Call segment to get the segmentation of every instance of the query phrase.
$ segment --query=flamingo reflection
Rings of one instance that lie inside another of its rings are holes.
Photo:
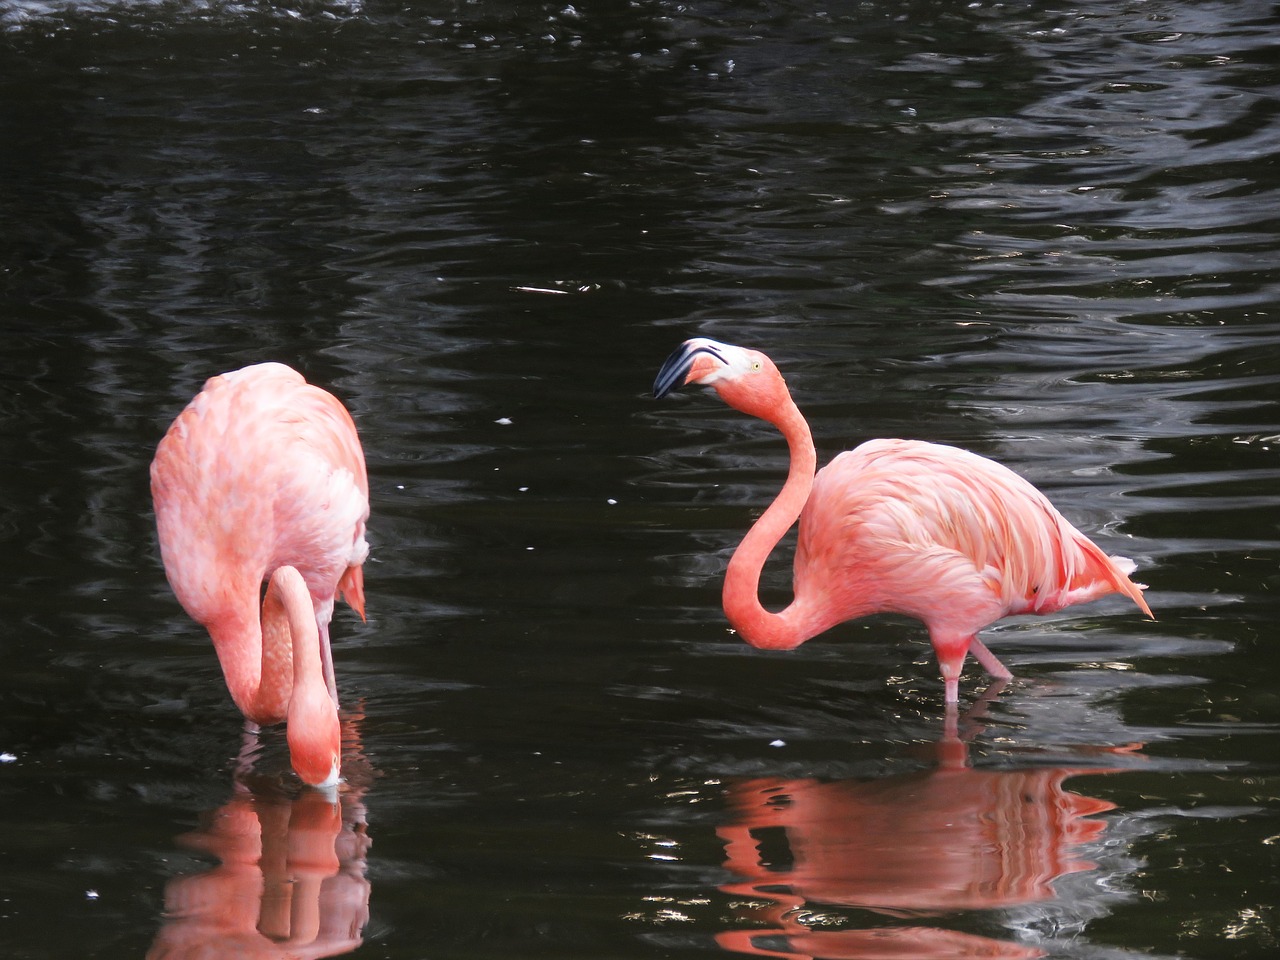
[[[1081,846],[1098,840],[1107,825],[1094,817],[1114,808],[1112,803],[1068,791],[1063,784],[1071,776],[1115,770],[1056,766],[1017,770],[981,770],[969,766],[965,744],[952,733],[936,745],[936,766],[925,771],[870,781],[760,778],[731,783],[728,796],[733,821],[716,831],[726,845],[726,865],[739,879],[721,889],[747,901],[752,928],[722,932],[716,939],[724,949],[763,956],[801,958],[1026,958],[1044,956],[1039,948],[926,925],[887,925],[858,929],[826,925],[822,905],[860,908],[893,918],[918,918],[963,911],[999,909],[1052,899],[1055,879],[1096,866],[1081,855]],[[1132,751],[1134,746],[1104,750]]]
[[[258,960],[307,960],[344,954],[360,947],[369,912],[370,885],[365,875],[369,838],[363,798],[371,777],[359,756],[352,758],[349,744],[356,739],[356,719],[343,718],[344,772],[349,780],[333,792],[308,789],[293,792],[277,779],[253,775],[243,754],[230,801],[202,817],[201,828],[178,839],[183,847],[218,858],[219,864],[199,873],[175,877],[166,884],[165,903],[166,920],[147,955],[148,960],[177,960],[181,958],[234,957]]]

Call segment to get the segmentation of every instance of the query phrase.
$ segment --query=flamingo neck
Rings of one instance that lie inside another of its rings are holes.
[[[786,481],[778,495],[745,536],[729,562],[723,589],[723,605],[729,622],[744,640],[755,647],[770,649],[791,649],[817,633],[821,627],[810,629],[796,601],[777,614],[766,610],[759,601],[759,580],[765,562],[778,543],[796,521],[809,497],[815,475],[816,453],[810,430],[802,414],[788,396],[775,415],[767,418],[782,432],[790,448],[790,467]]]
[[[336,706],[324,678],[319,631],[310,594],[300,573],[293,566],[282,566],[272,573],[263,603],[261,619],[246,616],[244,610],[227,622],[209,625],[233,700],[249,720],[262,725],[288,720],[287,736],[294,769],[304,781],[313,785],[336,784],[340,737]]]
[[[261,621],[256,602],[257,591],[253,583],[227,584],[227,594],[235,596],[237,602],[228,612],[206,625],[215,647],[228,689],[236,705],[247,719],[263,726],[284,720],[292,686],[293,672],[289,626],[278,603],[273,609],[264,604]]]
[[[320,634],[310,594],[300,573],[293,566],[282,566],[273,573],[264,604],[264,624],[269,620],[267,608],[275,600],[281,604],[291,636],[292,690],[287,713],[287,735],[293,767],[302,779],[313,786],[331,787],[337,784],[340,753],[340,730],[335,701],[325,680],[320,648]],[[264,646],[264,672],[267,651]]]
[[[271,695],[280,690],[293,694],[322,676],[318,627],[309,592],[299,571],[290,565],[276,568],[269,581],[262,612],[262,684],[259,695]]]

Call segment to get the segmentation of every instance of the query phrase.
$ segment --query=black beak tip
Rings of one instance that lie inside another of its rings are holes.
[[[652,390],[655,399],[662,399],[666,396],[674,391],[680,385],[678,373],[670,376],[667,370],[663,368],[654,382]]]
[[[696,357],[704,352],[724,364],[725,358],[713,342],[690,340],[681,344],[664,362],[658,373],[653,386],[654,397],[660,399],[683,385]]]
[[[661,399],[681,386],[692,362],[693,354],[687,343],[679,347],[668,356],[662,365],[653,383],[653,394],[656,399]]]

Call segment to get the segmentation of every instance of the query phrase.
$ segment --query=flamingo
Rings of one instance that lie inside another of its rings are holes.
[[[151,465],[151,484],[162,558],[168,580],[185,611],[209,631],[233,702],[252,724],[285,722],[292,766],[304,783],[330,788],[338,782],[341,753],[337,698],[328,628],[337,594],[364,618],[362,564],[367,556],[368,483],[362,449],[352,419],[339,400],[281,363],[263,363],[211,378],[166,431]],[[257,613],[264,579],[268,586]]]
[[[912,440],[877,438],[839,455],[815,475],[816,455],[811,433],[774,362],[759,351],[695,337],[670,354],[656,377],[653,394],[660,399],[683,384],[710,385],[729,406],[776,425],[789,444],[791,460],[787,479],[778,496],[753,525],[729,561],[723,588],[723,606],[730,624],[746,642],[761,649],[790,649],[842,622],[880,612],[902,613],[925,623],[940,668],[947,706],[958,703],[958,680],[969,652],[994,679],[1007,680],[1013,676],[976,636],[979,630],[1007,616],[1027,613],[1046,614],[1116,592],[1129,597],[1148,617],[1152,615],[1139,586],[1128,578],[1136,566],[1124,557],[1110,557],[1072,526],[1033,485],[1001,464],[956,447]],[[792,602],[780,612],[766,611],[757,596],[763,562],[798,518],[799,531],[794,563]]]

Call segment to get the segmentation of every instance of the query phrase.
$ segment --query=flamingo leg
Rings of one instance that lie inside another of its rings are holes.
[[[998,680],[1010,680],[1013,675],[989,649],[975,636],[970,642],[969,650],[990,676]]]
[[[335,706],[339,704],[331,649],[329,637],[328,623],[319,624],[319,649],[324,678],[329,693]]]
[[[945,705],[943,738],[939,746],[940,754],[943,746],[960,743],[958,707],[957,703],[953,701],[947,701]]]
[[[958,677],[948,677],[944,676],[944,700],[947,705],[954,705],[958,703]]]
[[[976,636],[972,635],[957,641],[951,637],[931,637],[944,683],[945,703],[950,704],[958,703],[958,682],[962,672],[966,653],[971,652],[987,673],[997,680],[1004,681],[1012,678],[1012,674]]]
[[[237,756],[234,771],[234,779],[238,781],[251,773],[261,751],[262,745],[259,738],[260,728],[258,724],[246,717],[242,734],[241,746]]]
[[[958,682],[961,675],[966,654],[970,646],[975,640],[974,636],[937,635],[931,630],[931,641],[944,683],[945,703],[949,705],[958,703]]]

